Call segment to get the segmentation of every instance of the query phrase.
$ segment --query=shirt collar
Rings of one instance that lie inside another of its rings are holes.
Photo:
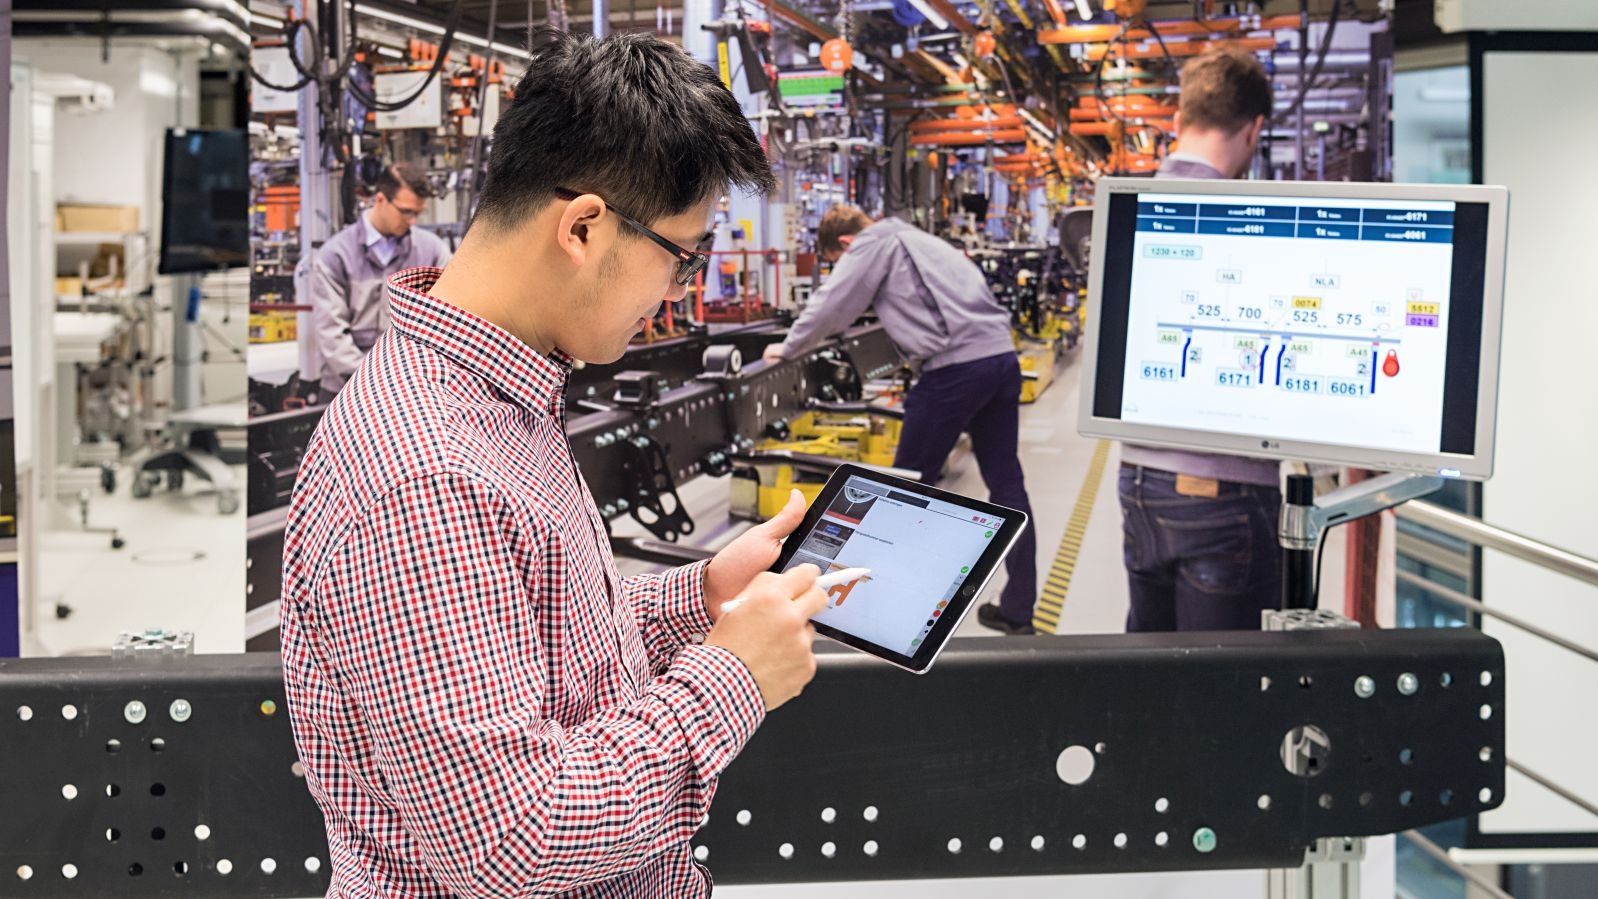
[[[361,213],[360,218],[363,227],[364,241],[364,246],[369,248],[383,241],[386,236],[377,230],[370,220],[370,211],[369,209]]]
[[[1203,166],[1214,172],[1217,178],[1222,178],[1224,173],[1208,159],[1195,153],[1179,151],[1173,151],[1167,155],[1166,160],[1176,162],[1184,162]]]
[[[419,267],[398,272],[388,280],[392,325],[400,335],[421,342],[485,380],[521,406],[538,413],[558,416],[564,413],[564,392],[572,367],[571,358],[558,350],[546,357],[501,328],[427,293],[443,271],[435,267]]]

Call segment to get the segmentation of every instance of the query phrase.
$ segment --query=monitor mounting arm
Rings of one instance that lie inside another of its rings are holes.
[[[1307,475],[1289,475],[1279,527],[1279,539],[1283,554],[1283,609],[1312,608],[1316,602],[1315,551],[1325,529],[1387,510],[1410,500],[1434,493],[1446,484],[1447,479],[1436,476],[1394,472],[1335,490],[1317,499],[1313,494],[1313,479]]]

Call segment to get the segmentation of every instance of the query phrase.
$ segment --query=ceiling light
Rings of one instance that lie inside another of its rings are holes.
[[[949,26],[948,20],[931,7],[927,0],[909,0],[909,2],[935,26],[940,30],[946,30]]]
[[[1045,138],[1048,142],[1052,143],[1056,138],[1055,132],[1049,128],[1031,112],[1023,107],[1017,110],[1023,118],[1037,130],[1039,134]]]
[[[410,27],[433,34],[441,35],[445,33],[445,28],[436,24],[385,10],[363,5],[356,6],[358,12],[396,24]],[[490,42],[484,38],[457,30],[455,34],[456,40],[482,48],[491,48],[497,53],[507,55],[513,58],[521,58],[526,54],[523,49],[497,42]]]

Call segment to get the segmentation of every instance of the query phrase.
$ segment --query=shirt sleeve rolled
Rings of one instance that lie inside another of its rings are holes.
[[[657,675],[663,672],[675,654],[692,638],[709,632],[713,625],[704,599],[704,573],[708,564],[708,560],[674,568],[659,574],[641,574],[623,579],[623,589],[635,611],[652,669]]]

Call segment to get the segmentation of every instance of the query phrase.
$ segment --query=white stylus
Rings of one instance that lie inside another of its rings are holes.
[[[871,569],[862,567],[851,567],[819,576],[814,583],[816,587],[826,590],[866,577],[870,574]],[[744,602],[744,597],[739,597],[722,604],[721,613],[725,614]]]

